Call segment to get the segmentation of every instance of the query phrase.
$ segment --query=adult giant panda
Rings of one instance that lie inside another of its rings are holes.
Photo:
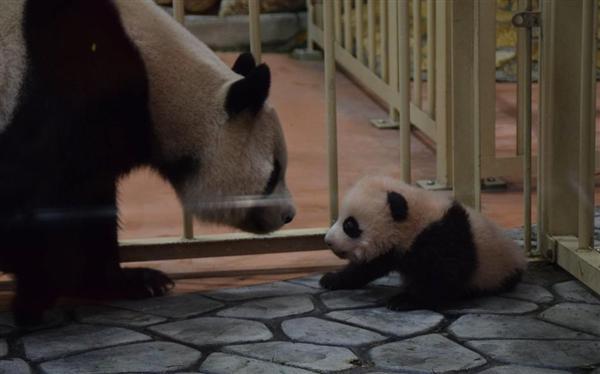
[[[13,307],[18,324],[38,323],[57,297],[67,295],[138,298],[164,294],[173,283],[165,274],[149,269],[122,269],[118,262],[116,186],[118,179],[140,165],[152,166],[173,185],[184,207],[201,219],[232,226],[253,233],[268,233],[291,221],[296,213],[284,180],[287,162],[286,148],[280,122],[273,108],[267,102],[271,75],[266,65],[256,66],[250,54],[241,54],[231,70],[211,50],[191,35],[150,0],[19,0],[3,2],[0,14],[0,269],[15,274],[17,291]]]
[[[329,289],[345,289],[358,288],[392,271],[399,271],[404,281],[404,291],[389,301],[388,306],[393,310],[407,307],[434,308],[460,299],[510,290],[519,280],[526,266],[524,252],[492,222],[477,212],[450,199],[387,177],[367,177],[358,182],[347,195],[341,208],[339,218],[326,235],[325,241],[339,257],[350,259],[350,263],[341,271],[324,275],[321,279],[321,285]]]

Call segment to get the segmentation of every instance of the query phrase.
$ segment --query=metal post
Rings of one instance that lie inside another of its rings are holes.
[[[398,3],[398,46],[399,50],[398,69],[398,90],[400,102],[399,104],[399,117],[401,165],[401,177],[404,182],[411,183],[411,171],[410,110],[410,60],[409,37],[409,5],[408,0],[400,0]]]
[[[595,138],[595,125],[596,47],[595,39],[596,35],[595,19],[596,5],[594,0],[583,0],[582,8],[581,41],[580,104],[579,143],[579,168],[580,190],[578,201],[579,206],[578,213],[579,227],[578,231],[579,249],[591,249],[593,245],[594,223],[594,202]]]
[[[337,218],[338,210],[338,187],[337,154],[337,129],[336,112],[335,61],[334,28],[334,1],[326,1],[323,3],[324,11],[324,53],[325,75],[325,94],[327,117],[328,160],[329,184],[329,194],[330,222],[334,223]]]
[[[185,22],[185,13],[184,0],[173,0],[173,14],[176,21],[183,25]]]
[[[531,167],[532,155],[532,144],[531,131],[532,129],[531,116],[532,105],[531,100],[531,86],[532,82],[531,73],[531,43],[532,31],[530,27],[524,26],[520,26],[518,33],[517,48],[517,71],[518,75],[517,108],[518,112],[517,123],[517,129],[522,130],[523,150],[523,176],[524,228],[524,244],[526,253],[531,254],[531,216],[532,212],[531,199],[531,191],[532,171]],[[521,12],[530,12],[532,8],[531,0],[519,0],[519,8]]]
[[[352,35],[351,22],[352,4],[351,0],[344,0],[344,48],[352,55]]]
[[[414,40],[413,59],[413,73],[414,95],[412,101],[418,108],[422,108],[421,81],[421,0],[412,0],[413,22],[413,36]]]
[[[436,17],[434,0],[427,0],[427,111],[432,119],[436,119],[435,110],[435,84],[436,86],[435,77],[435,61],[436,57],[435,53],[436,43],[435,35],[436,31],[435,29],[436,25],[435,20]]]
[[[261,43],[260,20],[260,7],[259,0],[249,0],[248,4],[249,10],[250,36],[250,45],[251,51],[258,65],[261,61]]]
[[[363,0],[355,0],[354,4],[356,15],[356,32],[355,36],[356,44],[356,57],[358,61],[362,64],[364,63],[363,44]]]
[[[374,0],[368,0],[367,4],[368,32],[367,44],[368,64],[370,70],[375,72],[375,48],[376,50],[375,41],[375,7]]]

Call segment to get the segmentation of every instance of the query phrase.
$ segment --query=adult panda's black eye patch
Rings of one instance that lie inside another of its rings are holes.
[[[344,220],[343,225],[343,229],[346,235],[353,239],[358,238],[362,234],[362,230],[360,228],[358,223],[354,217],[350,216]]]
[[[281,170],[281,166],[277,159],[274,162],[273,169],[270,176],[265,189],[263,193],[265,195],[269,195],[273,193],[275,189],[280,178]]]
[[[392,218],[396,221],[402,221],[406,219],[408,215],[408,205],[406,199],[401,194],[391,191],[393,192],[388,192],[387,197],[387,201],[390,207],[390,211]]]

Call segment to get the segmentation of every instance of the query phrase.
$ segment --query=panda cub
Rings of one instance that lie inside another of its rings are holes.
[[[464,298],[506,291],[516,286],[526,266],[525,253],[493,223],[477,212],[450,199],[387,177],[367,177],[358,182],[347,195],[341,208],[339,218],[325,236],[326,243],[338,257],[347,259],[351,262],[341,271],[324,274],[320,281],[323,287],[329,289],[349,289],[360,288],[368,283],[393,271],[399,271],[404,281],[404,291],[389,301],[388,308],[402,310],[405,306],[431,308]]]

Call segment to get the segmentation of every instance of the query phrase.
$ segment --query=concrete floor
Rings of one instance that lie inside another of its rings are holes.
[[[437,310],[413,310],[391,311],[385,308],[386,299],[398,292],[399,278],[393,275],[378,280],[360,290],[326,291],[318,286],[319,275],[252,286],[134,301],[123,301],[55,310],[55,323],[37,331],[17,331],[8,314],[0,314],[0,373],[20,374],[35,372],[50,374],[167,373],[246,374],[295,374],[328,373],[355,374],[430,373],[533,374],[600,373],[600,300],[563,271],[544,263],[533,263],[521,284],[512,292],[496,296],[469,300]]]

